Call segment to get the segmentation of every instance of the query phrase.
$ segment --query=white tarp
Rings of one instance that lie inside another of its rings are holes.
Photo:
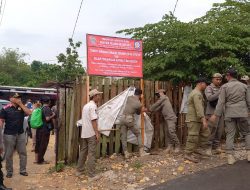
[[[98,128],[101,133],[109,137],[110,131],[113,128],[114,124],[119,124],[119,118],[120,118],[124,108],[126,102],[129,95],[130,96],[134,94],[135,87],[129,87],[129,88],[110,100],[98,108],[97,112],[99,117],[98,120]],[[145,112],[144,114],[144,125],[145,130],[144,141],[144,146],[151,149],[151,145],[153,134],[154,129],[149,118]],[[132,143],[133,144],[137,144],[137,140],[134,134],[129,130],[128,133],[128,142]],[[141,126],[141,116],[139,115],[135,115],[135,119],[136,127],[140,128]],[[82,121],[80,119],[77,123],[77,126],[81,126]]]
[[[188,104],[187,106],[188,102],[188,97],[192,90],[192,86],[190,86],[186,85],[184,88],[184,90],[182,102],[181,106],[180,113],[187,113],[188,111]]]

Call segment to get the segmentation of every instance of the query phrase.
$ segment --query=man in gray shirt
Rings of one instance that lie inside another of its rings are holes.
[[[248,115],[250,108],[250,95],[247,91],[247,85],[242,83],[237,80],[237,71],[233,69],[229,69],[226,74],[226,78],[228,82],[221,87],[221,91],[219,97],[218,103],[215,110],[214,115],[211,116],[210,121],[215,122],[216,118],[221,116],[224,111],[225,119],[226,143],[226,148],[227,154],[228,164],[232,165],[236,162],[235,158],[233,154],[234,143],[234,139],[237,127],[238,127],[240,132],[245,136],[246,143],[247,157],[248,162],[250,162],[250,130],[248,124]]]
[[[217,104],[220,92],[220,90],[222,79],[222,75],[219,73],[215,73],[212,77],[212,83],[208,86],[207,87],[205,91],[205,95],[207,100],[206,111],[206,118],[208,119],[214,114],[215,108]],[[208,122],[208,125],[210,129],[211,133],[210,137],[209,138],[209,145],[208,154],[211,155],[212,153],[212,149],[216,150],[215,151],[215,153],[221,153],[220,144],[221,137],[223,132],[224,120],[223,116],[219,117],[218,117],[215,123],[215,124]]]

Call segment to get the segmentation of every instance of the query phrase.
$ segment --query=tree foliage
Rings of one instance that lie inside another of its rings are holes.
[[[61,70],[61,80],[73,80],[77,76],[84,74],[85,72],[81,64],[81,60],[80,62],[79,57],[77,50],[81,45],[81,42],[74,43],[72,39],[70,37],[69,42],[69,47],[66,48],[66,54],[60,53],[57,57],[59,63],[62,63]]]
[[[228,0],[224,3],[218,4],[214,4],[212,9],[206,13],[206,15],[191,22],[185,23],[180,21],[170,13],[165,15],[160,22],[152,24],[148,24],[143,27],[122,30],[117,33],[124,33],[131,36],[135,39],[143,39],[144,65],[144,76],[149,79],[178,81],[182,80],[193,80],[200,76],[210,76],[215,72],[219,72],[223,73],[230,67],[235,67],[242,75],[250,71],[250,14],[250,4],[248,0]]]
[[[84,74],[84,70],[79,59],[77,48],[79,48],[81,44],[80,42],[74,44],[70,38],[70,47],[67,48],[66,55],[61,53],[58,57],[58,64],[49,64],[34,60],[31,64],[27,64],[24,60],[26,54],[20,53],[18,49],[17,50],[9,49],[4,49],[0,55],[0,85],[23,86],[37,87],[40,85],[49,81],[60,82],[71,80],[73,80],[79,75]]]

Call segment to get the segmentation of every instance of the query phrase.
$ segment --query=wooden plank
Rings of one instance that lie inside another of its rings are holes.
[[[103,92],[103,85],[104,79],[100,77],[98,79],[98,83],[96,88],[98,89],[96,90]],[[102,105],[104,101],[103,96],[102,97],[98,103],[98,106],[101,106]]]
[[[159,143],[160,129],[160,114],[161,113],[157,112],[155,114],[155,121],[154,136],[154,146],[156,150],[159,148]]]
[[[139,81],[138,79],[134,81],[134,85],[136,88],[140,88],[140,79]]]
[[[117,95],[117,81],[116,80],[112,80],[111,83],[111,88],[110,95],[110,99],[111,99]]]
[[[124,80],[123,83],[124,84],[123,87],[123,91],[127,89],[129,87],[128,80]]]
[[[124,87],[123,86],[123,80],[118,80],[118,93],[119,95],[122,91],[123,92]]]
[[[76,122],[80,119],[81,119],[82,106],[81,103],[83,98],[82,97],[82,91],[81,89],[85,88],[83,87],[83,83],[84,81],[82,75],[80,78],[79,76],[79,82],[76,87],[75,101],[75,105],[77,105],[75,111],[75,116],[73,126],[73,135],[74,133],[73,140],[73,153],[72,158],[73,156],[73,162],[77,162],[78,158],[79,149],[79,145],[80,131],[78,127],[76,127]]]
[[[65,142],[66,146],[65,147],[65,163],[68,164],[68,160],[69,154],[68,155],[69,148],[70,148],[68,144],[69,140],[69,129],[70,123],[71,111],[73,108],[72,109],[71,104],[73,93],[72,89],[68,89],[66,90],[67,92],[67,96],[66,103],[67,101],[66,108],[66,125]]]
[[[59,114],[58,123],[59,127],[58,136],[58,161],[60,161],[64,160],[65,152],[65,121],[65,90],[64,88],[60,88],[59,91]]]
[[[114,152],[114,131],[112,131],[110,132],[109,141],[109,153],[108,151],[109,155],[112,155]]]
[[[102,157],[108,156],[107,155],[107,137],[104,135],[102,135],[102,148],[101,153]]]
[[[103,103],[107,103],[105,102],[109,101],[110,97],[110,79],[109,78],[105,78],[104,81],[103,96]]]
[[[68,108],[72,111],[67,114],[71,117],[69,117],[68,134],[68,146],[67,159],[68,163],[72,163],[74,159],[73,156],[74,153],[73,152],[74,148],[73,150],[74,132],[74,130],[75,126],[74,128],[75,116],[75,109],[72,108],[75,108],[75,104],[76,90],[76,84],[75,84],[73,89],[72,92],[72,96],[71,101],[68,106],[71,108]]]
[[[148,81],[143,82],[145,83],[145,88],[144,92],[145,100],[144,98],[145,102],[145,107],[149,107],[150,103],[150,99],[151,100],[155,97],[153,96],[152,98],[151,93],[151,83],[152,82]]]
[[[131,143],[127,143],[127,151],[131,153],[133,149],[133,145]]]
[[[118,129],[119,128],[119,130],[116,130],[115,133],[115,152],[116,154],[120,153],[121,142],[120,141],[120,134],[121,136],[120,132],[120,128],[118,126],[117,124],[116,129]]]
[[[160,128],[159,133],[160,131],[159,140],[159,146],[160,148],[164,147],[165,143],[164,127],[164,119],[162,115],[161,114],[160,121]]]

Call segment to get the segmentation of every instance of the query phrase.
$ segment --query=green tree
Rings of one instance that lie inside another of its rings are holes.
[[[1,55],[0,56],[0,84],[3,85],[15,85],[20,86],[27,85],[27,84],[32,78],[32,73],[28,64],[24,62],[23,58],[27,54],[20,53],[18,49],[15,50],[11,49],[6,49],[4,48]]]
[[[243,0],[228,0],[224,3],[220,4],[214,4],[212,9],[208,11],[206,15],[191,22],[185,23],[180,21],[170,13],[164,16],[160,22],[152,24],[148,24],[143,27],[122,30],[117,33],[124,33],[131,36],[135,39],[143,39],[144,65],[144,77],[150,79],[179,81],[182,80],[193,80],[200,76],[210,76],[215,72],[219,72],[223,73],[228,67],[235,67],[242,74],[249,72],[249,68],[250,20],[250,8],[249,1]]]
[[[85,72],[83,68],[80,59],[79,61],[79,56],[77,50],[81,45],[81,42],[76,42],[75,44],[71,38],[69,40],[69,47],[66,48],[66,54],[61,53],[57,56],[58,62],[58,63],[62,63],[61,68],[60,81],[64,81],[73,80],[78,76],[84,74]]]

